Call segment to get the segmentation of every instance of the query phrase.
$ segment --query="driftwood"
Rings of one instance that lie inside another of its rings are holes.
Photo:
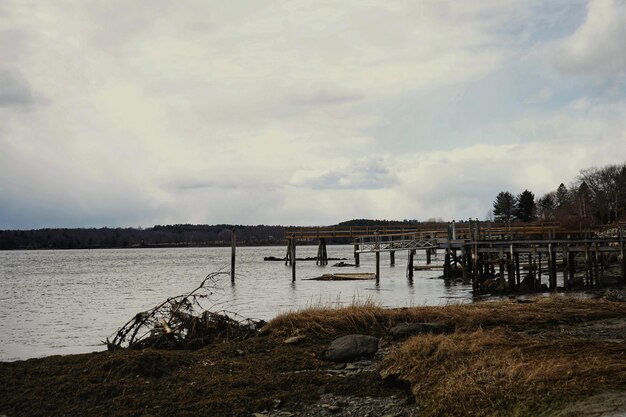
[[[245,318],[240,318],[237,314],[224,311],[208,311],[201,306],[200,301],[208,298],[214,294],[216,277],[227,272],[217,272],[208,275],[197,288],[187,294],[172,297],[151,309],[137,314],[117,331],[110,341],[108,337],[104,343],[110,351],[122,348],[141,349],[149,347],[163,349],[195,349],[222,340],[247,338],[256,335],[265,323],[264,321]]]

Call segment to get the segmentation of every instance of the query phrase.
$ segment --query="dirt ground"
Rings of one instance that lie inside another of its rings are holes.
[[[336,335],[305,333],[302,343],[284,344],[287,335],[276,330],[245,340],[223,342],[194,351],[140,350],[123,350],[76,355],[56,356],[0,364],[0,416],[12,417],[18,416],[233,416],[279,417],[302,416],[362,416],[409,417],[423,415],[409,386],[395,380],[381,378],[379,366],[386,356],[404,342],[391,340],[385,332],[385,326],[357,327],[357,331],[380,337],[380,349],[374,357],[345,364],[338,364],[322,359],[322,353]],[[534,318],[514,327],[515,332],[554,339],[563,336],[608,342],[622,348],[626,363],[626,303],[615,301],[599,313],[579,314],[574,317],[543,321]],[[614,390],[565,401],[556,410],[547,405],[545,414],[563,417],[581,416],[608,417],[626,415],[626,381],[621,381]],[[511,302],[510,308],[542,310],[536,306]],[[493,310],[495,303],[489,303],[487,308]]]

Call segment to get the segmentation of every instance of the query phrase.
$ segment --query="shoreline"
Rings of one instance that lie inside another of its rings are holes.
[[[241,340],[225,340],[194,350],[125,349],[0,363],[0,413],[9,416],[32,415],[168,415],[273,416],[383,415],[389,410],[399,416],[436,415],[461,415],[460,403],[474,415],[604,415],[585,413],[586,401],[596,401],[599,395],[619,410],[626,410],[626,403],[618,401],[626,391],[626,363],[623,359],[626,334],[626,300],[624,288],[608,290],[593,299],[563,296],[538,298],[529,302],[500,301],[438,307],[383,308],[368,304],[339,308],[313,308],[277,316],[264,327],[258,336]],[[378,339],[378,349],[372,357],[336,362],[327,359],[323,354],[334,339],[353,333],[364,334]],[[406,322],[440,324],[445,331],[420,333],[404,338],[393,338],[391,328]],[[460,378],[464,381],[451,391],[449,386]]]

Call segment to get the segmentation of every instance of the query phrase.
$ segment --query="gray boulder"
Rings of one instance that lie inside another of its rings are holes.
[[[395,339],[399,339],[409,337],[414,335],[427,333],[436,334],[448,333],[454,330],[452,327],[441,323],[402,323],[393,327],[389,330],[389,334]]]
[[[324,356],[326,359],[336,362],[347,362],[358,359],[362,357],[370,358],[378,351],[378,339],[375,337],[364,335],[354,334],[350,335],[344,336],[334,340],[325,351]]]

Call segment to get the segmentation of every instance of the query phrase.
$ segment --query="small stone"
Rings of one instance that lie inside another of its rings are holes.
[[[307,338],[303,335],[298,335],[300,336],[293,336],[286,339],[285,339],[283,343],[286,344],[297,344],[302,342]]]
[[[253,413],[252,416],[255,417],[269,417],[269,415],[265,413]]]
[[[246,353],[243,350],[239,349],[236,350],[237,355],[242,356]]]
[[[339,406],[335,405],[332,405],[327,408],[329,412],[334,413],[336,413],[342,410],[341,409]]]
[[[354,363],[349,363],[345,365],[345,370],[354,370],[358,369],[358,366]]]

